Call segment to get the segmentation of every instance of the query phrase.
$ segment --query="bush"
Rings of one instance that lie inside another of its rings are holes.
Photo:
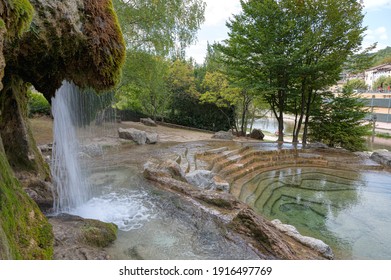
[[[311,142],[321,142],[331,147],[341,147],[353,151],[360,151],[366,149],[365,142],[365,136],[369,136],[371,133],[371,125],[366,124],[364,119],[368,113],[365,107],[363,100],[356,95],[350,87],[344,87],[342,95],[331,97],[312,113],[314,114],[309,125],[310,131],[309,138]]]
[[[28,96],[29,100],[28,103],[29,117],[31,117],[37,114],[40,115],[50,115],[51,113],[51,108],[49,103],[43,95],[37,91],[29,90],[28,92]]]

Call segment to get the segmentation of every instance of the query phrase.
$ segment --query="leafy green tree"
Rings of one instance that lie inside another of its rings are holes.
[[[289,102],[292,107],[295,103],[298,108],[293,108],[297,113],[298,118],[293,140],[296,141],[304,123],[303,143],[305,144],[311,108],[321,98],[323,89],[335,83],[339,78],[339,74],[348,56],[354,53],[360,46],[365,28],[361,26],[363,18],[362,7],[358,2],[349,0],[331,0],[323,1],[301,0],[265,0],[263,1],[241,1],[243,12],[233,17],[227,24],[230,30],[229,37],[219,48],[224,55],[221,59],[226,65],[232,75],[264,95],[279,123],[279,141],[283,141],[283,133],[284,128],[283,119]],[[293,102],[287,101],[293,97]]]
[[[311,118],[309,139],[311,141],[324,143],[331,147],[341,147],[352,151],[365,150],[365,140],[364,136],[370,135],[370,124],[365,124],[364,119],[368,113],[364,103],[350,86],[345,86],[343,90],[342,94],[337,96],[331,96],[322,104],[315,111],[314,116]]]
[[[203,81],[202,86],[205,92],[200,96],[200,101],[206,103],[215,104],[224,115],[224,108],[231,108],[233,109],[238,102],[240,89],[230,87],[229,82],[226,76],[222,73],[215,71],[217,72],[207,72]],[[231,117],[228,115],[226,115],[229,126],[232,129],[235,125],[236,131],[238,130],[234,123],[231,123]]]
[[[132,109],[136,111],[140,111],[149,115],[156,119],[159,114],[162,114],[167,104],[167,94],[168,90],[166,86],[166,81],[168,73],[168,63],[164,58],[143,52],[128,51],[127,56],[133,63],[127,63],[124,65],[126,74],[123,78],[123,81],[116,94],[117,102],[116,107],[120,109]]]
[[[143,50],[148,52],[165,56],[170,53],[183,56],[184,49],[195,40],[197,31],[204,20],[205,3],[201,0],[114,0],[113,3],[116,10],[125,39],[129,47],[138,50]]]

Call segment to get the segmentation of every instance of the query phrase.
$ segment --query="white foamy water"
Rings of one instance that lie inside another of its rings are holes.
[[[52,112],[54,119],[53,131],[54,129],[53,158],[51,166],[51,171],[56,192],[54,204],[54,209],[55,213],[67,212],[71,209],[79,206],[86,202],[89,198],[90,191],[90,187],[86,180],[79,163],[78,156],[80,149],[76,131],[74,124],[75,110],[78,99],[78,95],[80,95],[79,89],[73,84],[64,81],[62,87],[56,91],[55,98],[52,98]]]
[[[104,126],[89,126],[94,119],[104,107],[104,102],[92,93],[81,92],[78,87],[71,83],[64,81],[61,88],[57,90],[55,96],[52,100],[52,111],[54,119],[54,133],[53,156],[51,169],[55,191],[54,214],[67,213],[86,218],[95,219],[116,224],[121,230],[126,231],[142,227],[152,216],[153,205],[149,203],[147,194],[142,191],[132,191],[108,184],[102,187],[94,186],[94,181],[89,182],[86,176],[90,170],[83,170],[87,164],[80,165],[80,154],[87,151],[90,155],[92,150],[94,155],[103,155],[101,147],[95,143],[82,146],[83,136],[97,132],[91,130],[104,130]]]
[[[112,192],[91,199],[85,203],[73,209],[71,209],[70,214],[77,215],[85,218],[96,219],[105,222],[110,222],[116,224],[120,230],[127,231],[140,228],[149,220],[153,217],[152,205],[147,202],[147,194],[140,192],[128,192],[122,193]]]

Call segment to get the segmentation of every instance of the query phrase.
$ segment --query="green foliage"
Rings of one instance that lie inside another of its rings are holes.
[[[344,87],[342,95],[331,97],[317,109],[314,115],[311,119],[309,139],[311,141],[324,143],[331,147],[341,147],[352,151],[365,150],[365,140],[364,136],[370,135],[370,125],[364,123],[364,119],[368,113],[362,100],[354,93],[352,89],[348,87]]]
[[[116,107],[120,109],[130,109],[138,111],[141,110],[156,119],[157,116],[162,113],[168,101],[166,83],[165,83],[168,73],[168,63],[164,58],[141,51],[133,51],[129,50],[127,56],[130,63],[126,63],[124,70],[125,75],[124,76],[121,87],[117,90],[116,97],[118,101]]]
[[[170,53],[173,54],[181,54],[187,46],[195,40],[197,31],[204,20],[205,3],[201,0],[132,0],[128,1],[124,0],[114,0],[114,5],[120,20],[121,26],[127,43],[131,48],[165,56]]]
[[[33,117],[32,116],[37,114],[42,115],[50,115],[51,113],[51,108],[49,103],[44,96],[40,93],[36,91],[30,89],[28,91],[28,113],[29,117]]]
[[[388,133],[376,133],[376,137],[387,139],[391,139],[391,135]]]
[[[248,88],[253,89],[264,95],[279,122],[279,141],[283,141],[283,115],[286,109],[288,99],[293,98],[296,102],[290,102],[290,106],[295,103],[299,118],[295,133],[296,137],[301,129],[301,122],[304,121],[304,135],[306,135],[306,127],[312,106],[319,97],[318,93],[338,80],[343,65],[349,56],[359,49],[365,29],[361,26],[363,18],[362,7],[358,2],[349,0],[336,0],[318,1],[306,0],[302,1],[292,0],[265,0],[263,1],[241,1],[243,11],[226,24],[230,30],[229,39],[219,46],[219,50],[224,54],[221,59],[228,69],[229,75],[234,77]]]
[[[366,85],[364,80],[360,79],[352,79],[348,81],[345,86],[346,86],[354,90],[367,90],[368,86]]]
[[[388,86],[391,86],[391,77],[381,76],[376,80],[374,81],[373,86],[373,90],[379,89],[379,88],[383,89],[383,90],[388,88]]]
[[[192,65],[188,62],[176,60],[170,66],[167,83],[170,94],[170,99],[169,108],[170,112],[168,117],[170,121],[183,125],[212,130],[228,130],[230,126],[226,119],[232,120],[232,108],[227,108],[228,106],[221,106],[225,108],[219,108],[214,104],[203,104],[200,100],[200,95],[202,99],[202,95],[196,90],[196,84],[195,71]]]
[[[387,47],[374,53],[374,60],[372,66],[375,66],[387,63],[391,63],[391,47]]]

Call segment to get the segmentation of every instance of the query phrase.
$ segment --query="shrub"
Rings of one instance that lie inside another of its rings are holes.
[[[42,94],[38,92],[33,90],[29,90],[28,93],[28,99],[29,97],[28,105],[29,113],[29,117],[31,117],[37,114],[42,115],[50,115],[51,111],[51,108],[49,103],[46,99]]]

